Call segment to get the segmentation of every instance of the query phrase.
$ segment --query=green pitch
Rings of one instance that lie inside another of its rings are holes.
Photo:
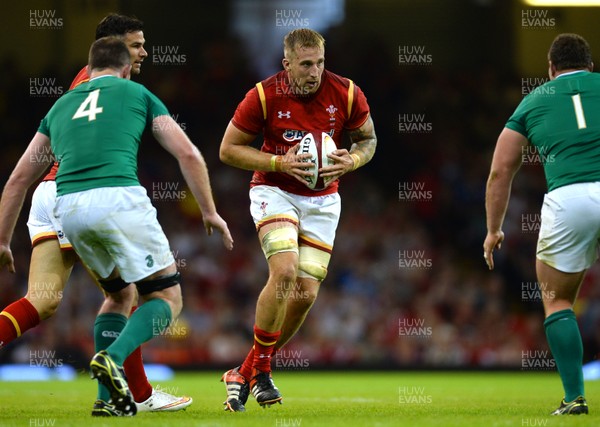
[[[275,372],[275,380],[284,397],[284,403],[262,410],[250,396],[245,413],[226,413],[222,409],[225,388],[219,380],[221,372],[178,373],[173,381],[154,384],[171,393],[191,395],[195,402],[185,412],[169,413],[143,413],[132,419],[95,419],[89,415],[95,394],[95,382],[82,375],[78,380],[69,382],[0,382],[0,426],[50,427],[79,426],[87,427],[120,425],[157,427],[162,426],[258,426],[262,427],[359,426],[518,426],[522,427],[571,425],[576,426],[600,426],[600,381],[586,383],[586,391],[590,412],[589,416],[552,417],[547,415],[559,405],[562,393],[558,375],[554,373],[517,372],[511,373],[365,372],[339,373],[305,371],[301,372]]]

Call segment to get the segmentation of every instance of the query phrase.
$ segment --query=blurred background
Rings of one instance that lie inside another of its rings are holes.
[[[590,42],[593,54],[600,51],[599,8],[534,7],[517,0],[284,0],[222,0],[218,2],[106,0],[30,0],[3,4],[0,52],[0,133],[3,155],[0,161],[0,182],[4,183],[49,107],[67,90],[73,77],[85,64],[97,23],[111,11],[135,16],[144,21],[147,57],[136,80],[160,97],[206,158],[218,207],[233,232],[236,249],[225,252],[218,236],[206,237],[197,209],[174,160],[146,133],[141,150],[138,174],[156,207],[183,277],[184,309],[180,318],[161,336],[143,347],[144,360],[187,370],[239,365],[250,347],[256,298],[267,278],[266,264],[249,213],[248,187],[251,174],[220,163],[217,152],[225,128],[248,89],[281,68],[283,35],[297,27],[311,27],[326,37],[326,68],[354,80],[367,96],[378,135],[378,149],[371,163],[343,178],[340,188],[343,210],[328,276],[302,330],[277,357],[274,369],[347,368],[489,368],[548,369],[550,357],[544,335],[540,285],[535,280],[534,261],[541,203],[546,188],[539,156],[533,151],[524,152],[505,224],[506,241],[496,257],[497,269],[489,273],[481,255],[485,229],[484,191],[496,137],[524,95],[547,81],[547,49],[555,36],[563,32],[578,32]],[[84,368],[93,353],[92,327],[102,296],[85,272],[77,266],[64,293],[59,313],[1,351],[0,363],[30,363],[32,352],[54,351],[65,363]],[[584,340],[586,362],[595,359],[600,348],[600,270],[595,265],[588,274],[576,307]],[[25,295],[31,248],[26,226],[28,198],[12,242],[18,273],[0,272],[0,308]]]

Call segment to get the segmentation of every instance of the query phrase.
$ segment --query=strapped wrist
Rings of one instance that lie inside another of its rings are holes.
[[[281,172],[282,170],[282,157],[279,155],[273,155],[270,160],[270,170],[274,172]]]
[[[353,162],[352,172],[353,171],[357,169],[357,168],[361,166],[361,159],[359,155],[355,153],[350,153],[350,157],[352,158]]]

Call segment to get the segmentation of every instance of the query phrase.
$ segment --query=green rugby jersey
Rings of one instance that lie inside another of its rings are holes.
[[[54,105],[42,121],[38,131],[50,137],[52,149],[60,165],[56,178],[58,196],[62,195],[102,187],[129,186],[140,185],[137,175],[137,155],[142,133],[155,117],[169,114],[164,104],[154,95],[143,86],[132,81],[111,76],[101,76],[81,85],[63,95]]]
[[[522,134],[536,147],[544,169],[549,191],[562,186],[576,183],[600,181],[600,75],[584,71],[560,76],[538,87],[524,98],[508,121],[506,127]]]

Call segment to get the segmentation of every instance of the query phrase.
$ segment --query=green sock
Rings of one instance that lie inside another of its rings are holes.
[[[572,309],[566,309],[554,313],[547,317],[544,323],[545,330],[549,346],[557,365],[564,389],[565,393],[565,402],[571,402],[580,396],[584,396],[584,389],[582,365],[583,361],[583,346],[581,336],[575,314]]]
[[[129,319],[125,327],[119,336],[110,346],[107,351],[113,360],[117,365],[122,366],[126,358],[138,347],[155,336],[160,335],[166,327],[170,324],[172,317],[170,306],[163,299],[155,298],[145,303],[136,309]]]
[[[95,351],[98,352],[107,348],[114,342],[126,325],[127,321],[126,317],[120,314],[114,313],[104,313],[97,316],[94,326],[94,333]],[[108,402],[110,398],[110,392],[98,381],[98,391],[97,398]]]

